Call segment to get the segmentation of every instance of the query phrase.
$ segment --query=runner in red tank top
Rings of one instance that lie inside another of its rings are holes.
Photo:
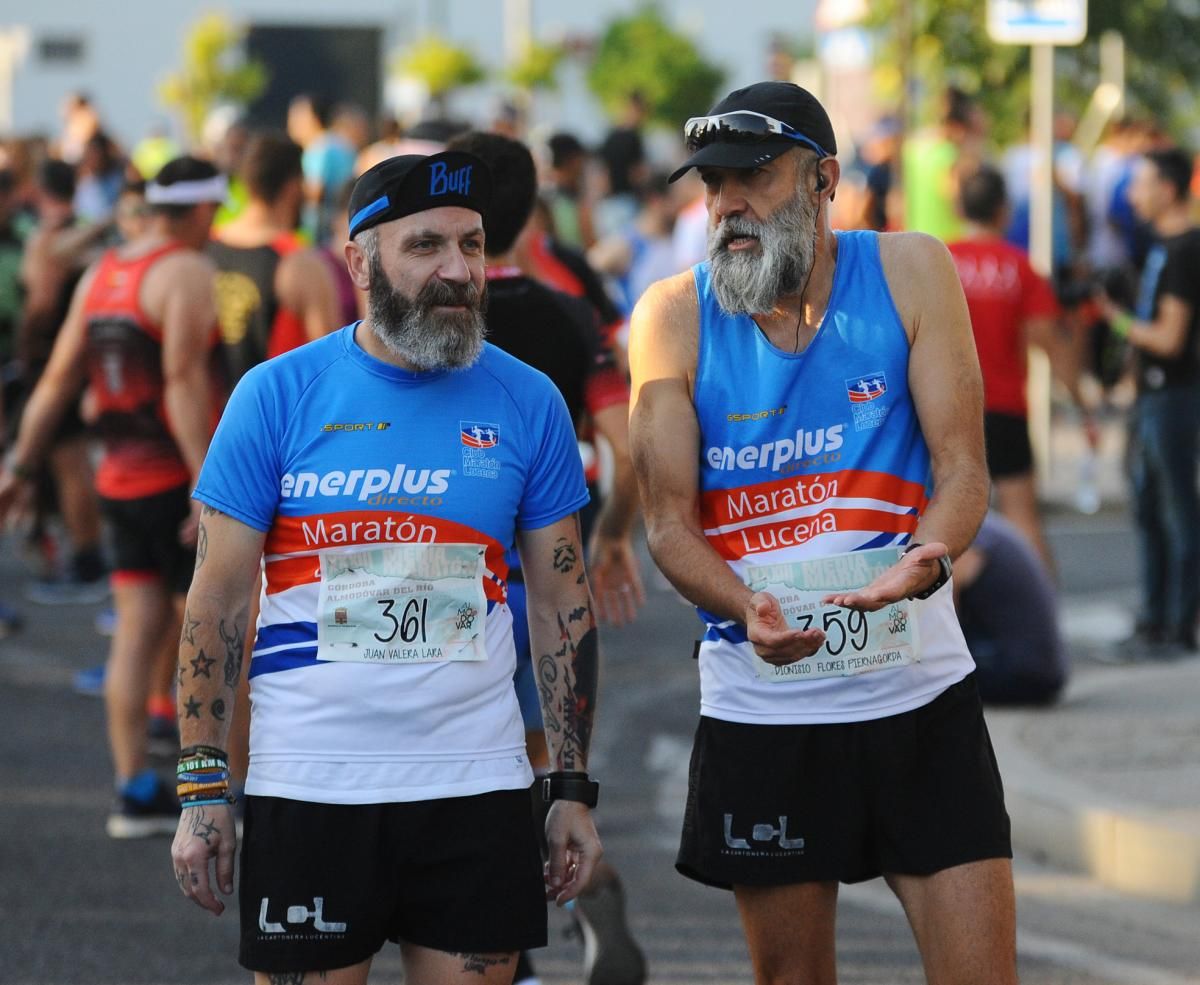
[[[185,156],[167,164],[146,191],[153,213],[144,236],[104,256],[81,280],[43,376],[28,403],[15,445],[0,476],[0,520],[8,511],[46,450],[57,423],[89,379],[97,402],[105,453],[96,478],[105,513],[111,525],[116,559],[113,588],[117,622],[106,674],[108,729],[117,777],[118,801],[107,823],[110,836],[124,838],[172,833],[180,810],[174,794],[145,766],[146,700],[152,666],[166,636],[178,637],[183,603],[193,570],[206,548],[195,540],[200,509],[189,501],[189,489],[203,461],[219,404],[212,370],[216,331],[212,263],[201,254],[217,207],[225,197],[225,182],[209,163]],[[240,673],[241,648],[225,655],[224,674]],[[193,666],[196,674],[209,676],[218,662],[215,656]],[[225,714],[223,707],[185,709],[188,716]]]

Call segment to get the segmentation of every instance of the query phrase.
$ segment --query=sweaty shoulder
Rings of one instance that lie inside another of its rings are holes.
[[[638,367],[671,370],[674,375],[691,376],[695,369],[698,346],[699,307],[694,274],[689,270],[655,283],[648,288],[639,300],[631,316],[629,345],[631,366],[636,376]]]
[[[879,234],[880,261],[894,302],[910,341],[914,338],[923,317],[936,315],[947,299],[961,296],[961,286],[953,259],[945,244],[934,236],[916,232]]]
[[[147,275],[174,281],[178,278],[211,278],[216,272],[216,265],[207,254],[191,249],[181,249],[167,254],[152,265]]]
[[[642,321],[652,328],[665,322],[681,328],[691,326],[694,330],[698,315],[698,303],[694,274],[689,270],[653,283],[643,294],[635,306],[632,317],[636,321]]]
[[[163,318],[168,305],[171,301],[183,303],[185,310],[194,311],[201,305],[211,305],[216,266],[207,255],[191,249],[180,249],[169,253],[153,262],[147,269],[139,290],[141,303],[146,313],[155,321]]]

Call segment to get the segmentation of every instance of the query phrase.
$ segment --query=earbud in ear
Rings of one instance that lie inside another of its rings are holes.
[[[818,170],[818,174],[815,189],[819,192],[825,189],[828,185],[828,180],[824,173]]]

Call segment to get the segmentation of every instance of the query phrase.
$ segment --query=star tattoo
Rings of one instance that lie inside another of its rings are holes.
[[[189,697],[185,705],[186,718],[199,718],[201,703],[193,697]]]

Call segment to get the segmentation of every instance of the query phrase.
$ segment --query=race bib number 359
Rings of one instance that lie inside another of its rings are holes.
[[[485,547],[469,544],[410,544],[345,551],[322,551],[318,622],[318,660],[376,663],[414,663],[485,660],[484,631],[486,604],[483,589]]]
[[[821,600],[829,594],[863,588],[899,559],[901,549],[893,547],[808,559],[792,563],[747,567],[743,579],[753,591],[764,591],[776,596],[789,625],[801,629],[821,629],[826,635],[825,643],[814,655],[787,665],[777,667],[751,654],[759,679],[781,683],[854,675],[907,665],[917,660],[915,616],[910,600],[902,600],[871,613],[824,604]]]

